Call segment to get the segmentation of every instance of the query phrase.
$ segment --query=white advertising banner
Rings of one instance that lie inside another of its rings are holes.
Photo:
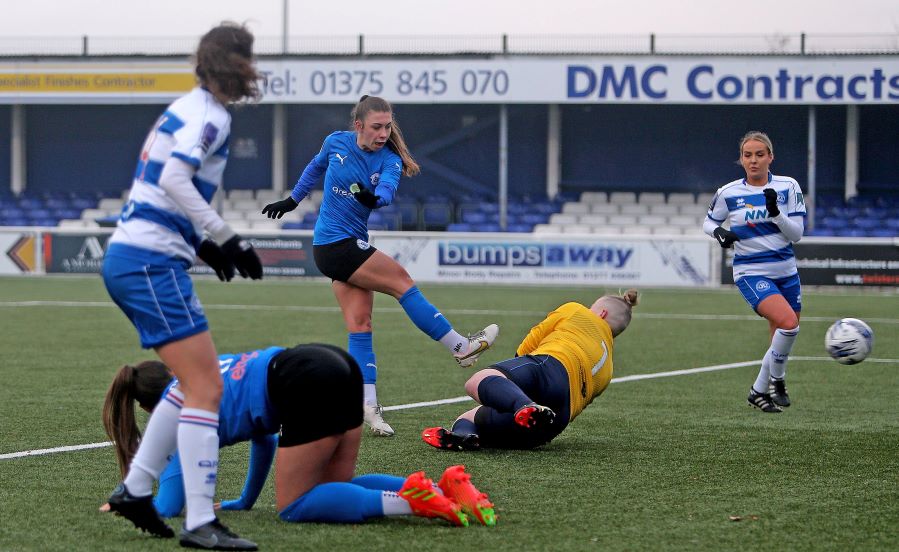
[[[718,57],[662,58],[636,57],[510,58],[491,60],[442,60],[265,61],[258,64],[265,77],[265,101],[313,103],[353,103],[363,94],[384,96],[396,103],[662,103],[689,104],[848,104],[895,103],[899,98],[899,56],[854,58],[752,57],[730,58]]]
[[[579,103],[712,104],[893,104],[899,101],[899,56],[740,56],[565,56],[561,57],[500,57],[493,59],[398,59],[382,58],[298,60],[260,60],[257,65],[264,78],[262,85],[264,103],[355,103],[362,94],[383,96],[395,103],[509,103],[564,104]],[[166,102],[189,90],[195,84],[192,69],[187,61],[161,63],[157,61],[54,62],[22,62],[0,63],[0,103],[50,103],[59,102],[112,103]]]
[[[519,238],[513,235],[446,234],[440,237],[413,237],[389,236],[381,234],[372,237],[372,243],[380,250],[396,259],[416,281],[466,283],[580,285],[710,286],[718,283],[712,282],[709,239],[638,239],[595,237],[558,237],[539,239]]]

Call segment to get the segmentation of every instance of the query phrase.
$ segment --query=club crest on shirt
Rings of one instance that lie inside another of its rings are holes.
[[[379,183],[380,177],[380,173],[373,173],[370,177],[370,181],[372,188],[376,188]]]
[[[211,123],[206,123],[203,129],[200,142],[200,146],[203,152],[207,153],[216,139],[219,131],[217,127]]]

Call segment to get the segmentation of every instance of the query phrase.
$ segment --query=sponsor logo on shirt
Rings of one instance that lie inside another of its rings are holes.
[[[200,146],[203,152],[207,153],[216,139],[219,131],[217,127],[211,123],[207,123],[203,129],[201,137]]]

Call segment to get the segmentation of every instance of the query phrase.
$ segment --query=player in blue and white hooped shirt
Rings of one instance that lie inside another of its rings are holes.
[[[361,438],[362,412],[362,375],[355,360],[343,349],[326,344],[303,344],[291,348],[273,347],[243,353],[219,355],[220,375],[224,388],[220,405],[219,446],[251,441],[249,468],[241,497],[220,503],[223,510],[249,510],[254,506],[274,461],[275,467],[275,499],[280,518],[292,522],[358,523],[374,518],[405,515],[442,518],[455,525],[467,525],[470,514],[486,525],[496,524],[491,502],[473,487],[462,465],[448,468],[436,487],[419,471],[405,478],[382,474],[354,475]],[[120,367],[106,395],[103,411],[103,426],[114,444],[119,468],[124,470],[133,455],[140,435],[134,416],[135,403],[145,410],[174,399],[180,386],[164,363],[148,361]],[[180,514],[185,502],[179,461],[174,458],[162,475],[154,505],[166,518]]]
[[[386,206],[392,202],[401,176],[414,176],[421,171],[411,155],[393,115],[392,106],[383,98],[363,96],[350,114],[354,130],[334,132],[326,138],[320,151],[307,165],[289,197],[266,206],[263,210],[271,218],[279,218],[296,207],[323,175],[325,192],[314,231],[313,252],[317,268],[332,281],[332,288],[343,314],[348,332],[349,352],[361,366],[365,385],[365,420],[376,435],[388,436],[395,432],[383,419],[375,388],[377,368],[373,348],[371,316],[375,291],[393,296],[420,330],[446,347],[463,367],[472,367],[480,355],[492,345],[498,334],[498,327],[494,323],[472,336],[461,336],[445,318],[422,294],[406,270],[394,259],[369,244],[367,222],[372,210]]]
[[[754,131],[746,134],[740,142],[740,162],[747,176],[719,188],[710,205],[702,231],[716,239],[722,248],[734,247],[733,276],[736,285],[749,305],[770,323],[771,344],[762,361],[762,366],[748,396],[749,404],[766,412],[775,413],[790,405],[785,383],[786,363],[798,333],[801,304],[800,282],[792,245],[803,236],[806,211],[803,194],[794,178],[770,174],[769,169],[774,159],[772,142],[765,133]],[[729,230],[721,225],[729,222]]]
[[[218,408],[222,392],[217,356],[205,316],[187,271],[198,256],[213,268],[220,279],[231,280],[236,269],[244,278],[261,279],[263,270],[256,252],[220,218],[208,203],[220,185],[227,160],[231,118],[226,108],[229,103],[260,97],[252,52],[253,36],[245,27],[226,22],[202,36],[196,54],[196,74],[200,85],[170,104],[150,131],[141,151],[128,199],[105,255],[102,273],[108,293],[135,326],[143,348],[153,348],[183,384],[154,410],[145,434],[124,479],[109,499],[111,509],[133,522],[139,528],[162,538],[175,535],[152,508],[151,488],[177,448],[183,465],[187,509],[180,540],[183,546],[255,550],[257,545],[232,533],[217,520],[213,505],[218,459]]]

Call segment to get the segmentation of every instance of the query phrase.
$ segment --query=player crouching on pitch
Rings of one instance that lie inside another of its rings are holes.
[[[355,360],[344,349],[324,344],[302,344],[288,349],[278,347],[218,356],[224,388],[220,405],[219,445],[226,446],[245,441],[252,441],[248,474],[240,499],[221,502],[222,510],[250,510],[256,502],[273,462],[275,466],[275,499],[280,518],[288,522],[361,523],[374,518],[410,515],[443,519],[456,526],[468,526],[470,521],[490,526],[497,522],[493,506],[488,497],[476,488],[462,465],[448,467],[436,485],[420,470],[404,478],[385,474],[354,475],[362,430],[362,375]],[[135,402],[147,411],[176,400],[171,391],[179,385],[165,364],[155,360],[121,368],[112,383],[104,403],[103,426],[115,444],[120,470],[131,464],[140,435],[134,417]],[[150,495],[100,509],[104,511],[128,509],[129,517],[139,528],[161,537],[170,537],[174,534],[159,515],[176,516],[183,510],[186,490],[181,477],[182,458],[174,458],[163,474],[155,501]],[[206,548],[227,549],[221,542],[212,542]],[[196,547],[196,543],[182,538],[181,545]]]
[[[632,309],[638,303],[638,291],[630,289],[621,296],[607,295],[600,297],[588,308],[578,303],[571,302],[561,305],[533,328],[518,347],[515,358],[501,361],[475,373],[465,384],[466,392],[481,405],[464,413],[456,419],[451,430],[441,427],[426,428],[422,434],[423,441],[437,448],[451,450],[475,450],[486,447],[499,448],[531,449],[547,443],[561,433],[569,423],[606,389],[613,376],[613,339],[626,329],[631,321]]]

